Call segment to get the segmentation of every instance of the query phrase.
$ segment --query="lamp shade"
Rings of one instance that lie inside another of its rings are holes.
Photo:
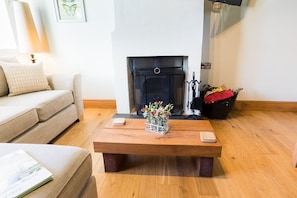
[[[17,37],[19,52],[24,53],[29,53],[40,52],[42,51],[42,47],[41,42],[38,35],[34,22],[29,5],[29,4],[25,2],[13,1],[14,14],[15,20],[16,33]]]

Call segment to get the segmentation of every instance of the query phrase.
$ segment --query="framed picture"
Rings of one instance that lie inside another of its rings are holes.
[[[84,0],[54,0],[54,5],[55,3],[57,21],[60,22],[84,22],[86,21],[84,4]]]

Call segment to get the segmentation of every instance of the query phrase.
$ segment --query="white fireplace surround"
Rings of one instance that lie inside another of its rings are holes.
[[[125,114],[133,112],[133,97],[129,91],[128,72],[128,66],[127,57],[144,56],[188,56],[186,76],[186,81],[191,81],[193,72],[195,72],[196,79],[200,79],[201,54],[203,30],[203,17],[204,1],[190,0],[164,0],[160,1],[154,0],[143,0],[139,1],[133,0],[115,0],[115,29],[112,35],[114,68],[115,72],[115,81],[117,113],[123,113]],[[185,92],[185,100],[184,108],[185,114],[192,114],[191,110],[186,108],[187,94]]]

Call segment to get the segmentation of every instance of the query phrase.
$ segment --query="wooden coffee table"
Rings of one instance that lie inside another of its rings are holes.
[[[214,131],[209,121],[207,120],[169,120],[169,130],[165,135],[161,135],[144,130],[145,124],[145,119],[126,119],[126,124],[123,126],[112,126],[112,118],[106,125],[103,130],[100,131],[93,143],[95,152],[102,152],[103,154],[105,170],[107,172],[115,172],[120,170],[123,158],[126,154],[143,155],[156,155],[179,156],[188,156],[193,157],[199,176],[211,177],[213,170],[213,163],[214,157],[220,157],[221,155],[222,146],[218,140],[216,143],[204,143],[200,141],[200,131]]]

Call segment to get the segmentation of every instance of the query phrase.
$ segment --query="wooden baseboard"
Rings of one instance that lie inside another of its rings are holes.
[[[244,111],[288,111],[297,112],[297,102],[289,102],[269,101],[245,101],[237,100],[235,103],[233,110]],[[114,100],[84,100],[84,107],[87,108],[116,108],[116,101]]]
[[[239,101],[236,101],[234,106],[234,110],[243,111],[285,111],[290,111],[294,112],[297,111],[297,102],[291,102],[273,101],[243,101],[237,100]]]
[[[116,106],[116,101],[114,100],[85,100],[83,101],[84,105],[84,108],[114,108],[115,110]]]

